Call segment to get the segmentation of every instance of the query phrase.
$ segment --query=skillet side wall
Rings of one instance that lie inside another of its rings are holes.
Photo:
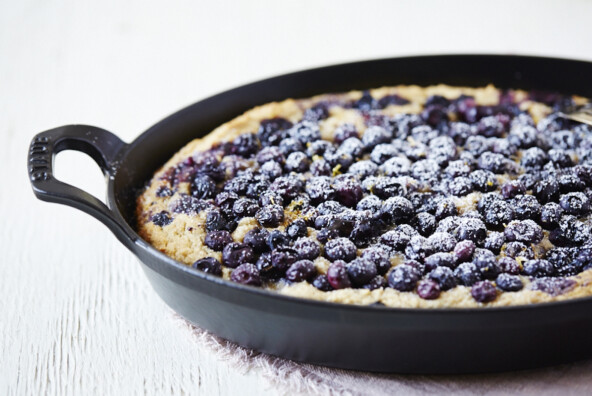
[[[592,355],[592,299],[532,307],[473,310],[401,310],[374,308],[359,308],[280,298],[210,281],[167,260],[143,242],[137,242],[133,248],[154,288],[167,304],[190,321],[231,341],[278,356],[336,367],[374,371],[410,373],[462,373],[496,371],[535,367],[579,359]],[[132,227],[136,194],[157,168],[191,139],[202,136],[221,124],[257,105],[289,97],[300,98],[322,93],[410,83],[422,85],[441,83],[475,86],[493,83],[499,87],[550,90],[592,97],[592,63],[530,57],[479,56],[461,55],[388,59],[335,66],[290,74],[247,85],[215,96],[190,106],[156,124],[131,144],[124,155],[115,180],[110,183],[108,201],[111,208],[117,207]]]

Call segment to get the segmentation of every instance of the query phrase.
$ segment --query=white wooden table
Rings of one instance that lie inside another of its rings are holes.
[[[239,373],[192,340],[187,331],[173,322],[171,312],[153,292],[134,257],[98,222],[70,208],[42,203],[33,198],[25,173],[25,157],[30,138],[37,132],[68,123],[85,123],[106,128],[129,142],[157,120],[194,101],[233,86],[288,71],[344,61],[420,53],[467,52],[525,53],[592,59],[592,3],[583,0],[548,3],[541,1],[454,2],[342,1],[252,1],[248,2],[112,0],[96,2],[65,0],[0,1],[0,157],[2,180],[0,193],[0,394],[277,394],[257,372]],[[59,177],[103,198],[105,185],[97,166],[85,155],[70,152],[58,155],[57,170]]]

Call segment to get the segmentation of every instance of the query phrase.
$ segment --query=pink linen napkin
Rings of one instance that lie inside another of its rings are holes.
[[[592,395],[592,361],[587,361],[535,370],[491,374],[446,376],[381,374],[337,369],[296,362],[257,352],[222,339],[193,325],[174,314],[176,320],[198,344],[205,346],[214,352],[220,359],[225,361],[241,372],[256,370],[275,388],[282,393],[290,394],[347,395],[391,395],[395,394],[414,395],[436,394],[481,395],[506,395],[510,394],[539,395]]]

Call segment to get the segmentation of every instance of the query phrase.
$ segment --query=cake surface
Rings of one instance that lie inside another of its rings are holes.
[[[244,284],[269,288],[286,295],[349,304],[380,304],[393,307],[478,307],[531,304],[592,295],[592,240],[590,215],[592,194],[592,127],[558,118],[557,111],[588,101],[584,98],[548,93],[498,89],[492,86],[474,88],[439,85],[427,87],[409,86],[389,87],[271,103],[253,109],[215,129],[206,136],[188,143],[157,172],[137,200],[137,225],[140,235],[160,251],[194,268]]]

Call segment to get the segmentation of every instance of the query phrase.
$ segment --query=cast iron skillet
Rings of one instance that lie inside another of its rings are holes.
[[[65,126],[43,132],[32,138],[28,160],[29,177],[38,199],[72,206],[90,214],[105,224],[127,248],[138,257],[148,278],[161,298],[177,312],[195,324],[224,338],[259,351],[299,361],[335,367],[382,372],[418,373],[467,373],[523,369],[592,357],[592,298],[520,307],[477,309],[396,309],[377,306],[351,306],[286,297],[271,292],[233,283],[195,271],[166,256],[141,239],[134,230],[134,206],[137,193],[157,168],[190,140],[204,135],[216,127],[256,105],[289,97],[300,98],[317,94],[400,84],[437,84],[479,86],[492,83],[499,87],[549,90],[592,97],[592,63],[579,61],[521,56],[448,55],[399,58],[358,62],[292,73],[243,86],[198,102],[170,116],[152,127],[128,145],[111,133],[95,127],[80,125]],[[66,149],[81,151],[93,157],[107,178],[107,206],[86,192],[53,178],[52,165],[55,154]]]

